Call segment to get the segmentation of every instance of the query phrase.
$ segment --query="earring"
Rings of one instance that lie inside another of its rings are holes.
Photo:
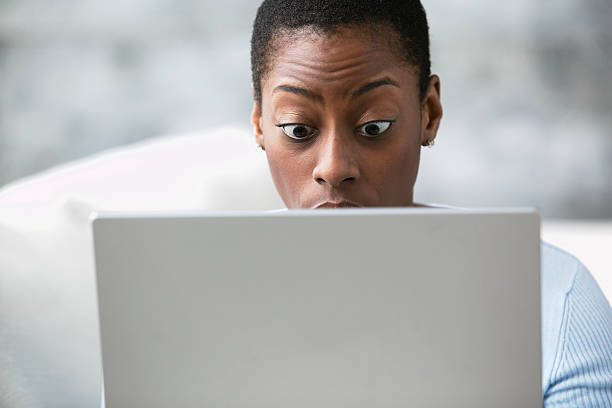
[[[262,145],[258,144],[256,144],[256,150],[261,151],[265,151],[265,149]]]
[[[434,146],[435,142],[435,138],[430,140],[429,140],[427,144],[427,148],[428,147],[430,148]]]

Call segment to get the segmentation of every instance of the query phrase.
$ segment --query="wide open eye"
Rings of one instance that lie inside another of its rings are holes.
[[[374,121],[368,122],[362,125],[358,128],[358,132],[363,135],[367,137],[373,137],[378,136],[386,131],[391,125],[394,122],[389,120],[382,121]]]
[[[303,124],[282,124],[277,126],[281,128],[286,135],[292,139],[301,140],[307,139],[311,137],[315,134],[317,130],[310,126]]]

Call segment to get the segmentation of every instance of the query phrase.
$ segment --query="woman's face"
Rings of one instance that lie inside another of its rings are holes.
[[[322,35],[304,31],[278,40],[266,74],[261,83],[262,104],[255,103],[252,117],[257,143],[264,147],[276,188],[288,208],[355,206],[413,206],[413,186],[417,177],[421,147],[435,137],[442,113],[439,97],[439,78],[431,76],[425,100],[419,99],[419,77],[417,69],[405,62],[384,32],[364,34],[362,30],[343,28],[330,35]]]

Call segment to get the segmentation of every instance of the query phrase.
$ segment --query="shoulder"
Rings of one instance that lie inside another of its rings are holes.
[[[570,275],[575,275],[575,270],[580,265],[582,265],[581,261],[574,255],[556,246],[545,241],[541,240],[542,266],[561,268],[565,273],[565,269],[574,270]],[[559,273],[558,269],[555,273]]]
[[[541,245],[542,277],[541,283],[542,301],[543,389],[546,406],[563,402],[580,406],[595,407],[612,405],[612,343],[612,311],[607,301],[589,271],[576,257],[564,250],[542,241]]]
[[[548,297],[551,295],[559,296],[563,296],[570,291],[573,285],[579,269],[584,267],[580,261],[573,255],[562,249],[544,241],[541,241],[541,275],[542,295]]]
[[[550,374],[561,336],[560,332],[563,318],[566,299],[574,284],[580,262],[576,257],[563,250],[544,241],[541,241],[541,297],[542,354],[543,386],[545,390],[550,380]]]

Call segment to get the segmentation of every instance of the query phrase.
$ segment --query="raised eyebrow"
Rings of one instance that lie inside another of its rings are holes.
[[[394,86],[400,88],[400,85],[395,81],[388,77],[384,77],[379,79],[378,79],[366,84],[353,92],[352,97],[354,98],[359,96],[369,91],[384,85],[389,85]]]
[[[322,96],[306,89],[294,86],[288,85],[282,85],[275,87],[272,93],[277,93],[275,92],[283,91],[299,95],[302,95],[314,100],[321,101],[323,100]]]

